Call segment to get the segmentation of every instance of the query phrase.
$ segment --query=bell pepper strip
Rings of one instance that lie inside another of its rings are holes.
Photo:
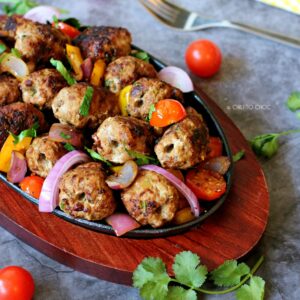
[[[129,98],[132,87],[132,85],[127,85],[129,86],[124,87],[121,91],[119,95],[119,105],[121,112],[122,116],[128,116],[127,109],[127,105],[129,101]]]
[[[75,75],[75,79],[79,81],[82,80],[83,76],[83,72],[81,66],[83,62],[83,60],[79,47],[74,46],[69,44],[66,44],[66,50],[68,59],[74,71]]]
[[[104,61],[105,60],[99,59],[94,63],[94,66],[92,72],[90,81],[92,85],[97,86],[99,86],[101,83],[104,77],[104,73],[105,71],[106,65]]]

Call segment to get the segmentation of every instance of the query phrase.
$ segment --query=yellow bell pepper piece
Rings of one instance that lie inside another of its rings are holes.
[[[125,87],[124,87],[121,91],[119,95],[119,105],[121,112],[122,116],[128,116],[127,110],[127,106],[129,99],[130,94],[132,86],[133,85],[129,85]]]
[[[66,48],[67,54],[68,59],[74,71],[76,80],[82,80],[83,76],[83,72],[81,68],[81,64],[83,63],[83,59],[81,55],[80,48],[69,44],[66,44]]]
[[[114,166],[110,167],[111,171],[113,171],[115,173],[119,173],[120,171],[123,167],[122,165],[120,166]]]
[[[176,213],[174,218],[172,222],[176,225],[178,225],[186,223],[195,219],[195,217],[192,212],[190,207],[187,207],[182,209],[177,212]]]
[[[6,172],[7,173],[9,171],[11,158],[12,156],[12,151],[17,151],[23,154],[25,153],[25,152],[29,147],[31,143],[32,139],[32,137],[26,137],[22,139],[19,143],[15,144],[14,143],[14,137],[10,134],[7,138],[3,146],[2,147],[0,154],[0,171]]]
[[[90,81],[92,85],[97,86],[99,86],[103,79],[106,66],[104,60],[98,59],[94,64],[94,66],[92,72]]]

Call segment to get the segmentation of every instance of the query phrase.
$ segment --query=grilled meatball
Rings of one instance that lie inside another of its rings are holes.
[[[61,123],[72,125],[79,129],[85,127],[96,128],[105,118],[119,114],[120,112],[115,95],[101,88],[94,88],[93,97],[89,109],[89,113],[86,117],[80,114],[80,110],[88,85],[85,83],[78,83],[71,86],[66,87],[61,90],[54,99],[52,103],[52,107],[55,117],[59,119]]]
[[[9,131],[15,134],[19,134],[23,130],[27,129],[33,126],[33,125],[37,120],[39,123],[39,132],[44,132],[48,127],[45,121],[43,113],[36,108],[31,104],[24,103],[20,102],[16,102],[2,107],[0,107],[0,149],[7,138]]]
[[[18,81],[14,77],[7,75],[4,74],[0,75],[0,106],[1,106],[15,102],[19,100],[20,96],[20,92],[18,86]]]
[[[130,115],[137,118],[144,119],[148,116],[151,105],[156,103],[160,100],[171,98],[172,99],[176,99],[183,102],[183,96],[181,91],[162,81],[158,79],[150,78],[141,78],[133,84],[130,94],[129,101],[127,106],[127,110]]]
[[[59,185],[59,207],[65,212],[76,218],[83,218],[89,220],[100,220],[106,218],[114,212],[116,208],[116,204],[112,192],[105,182],[105,174],[102,168],[101,164],[93,162],[89,163],[86,163],[79,166],[72,170],[65,173],[62,178]]]
[[[32,23],[32,21],[25,19],[22,16],[18,15],[6,16],[8,15],[1,15],[0,18],[0,36],[3,37],[4,37],[10,40],[14,40],[15,39],[17,26],[18,26],[24,23]]]
[[[37,106],[41,109],[46,108],[51,108],[52,102],[54,98],[61,89],[67,86],[67,84],[65,80],[57,70],[53,69],[43,69],[32,73],[25,77],[20,85],[22,92],[23,101],[27,103],[31,103]]]
[[[187,169],[195,165],[204,159],[207,151],[208,133],[208,129],[201,115],[196,112],[193,108],[189,107],[187,110],[187,117],[181,121],[169,127],[157,144],[154,149],[157,156],[162,166],[166,168],[170,168]]]
[[[61,143],[50,140],[47,136],[42,136],[44,137],[39,137],[35,138],[30,146],[26,152],[26,158],[28,167],[30,171],[42,177],[47,177],[47,176],[59,158],[60,159],[65,153],[66,155],[67,151]]]
[[[130,150],[144,154],[149,154],[151,150],[150,146],[152,142],[152,137],[148,123],[131,117],[116,116],[108,118],[101,124],[96,133],[92,136],[94,140],[94,148],[106,159],[112,162],[121,164],[133,158],[127,153]]]
[[[114,93],[118,93],[127,85],[131,84],[135,81],[142,77],[146,77],[153,78],[157,77],[157,73],[155,69],[151,64],[144,61],[140,59],[130,56],[125,56],[117,59],[109,64],[106,70],[105,77],[105,86],[109,88],[110,91]]]
[[[145,170],[141,170],[133,184],[128,188],[121,192],[121,198],[129,214],[140,223],[144,226],[148,224],[155,228],[160,227],[172,220],[177,210],[179,201],[179,193],[175,187],[163,176],[152,171]]]
[[[81,33],[73,41],[75,45],[79,46],[84,57],[90,57],[94,59],[104,59],[107,63],[117,58],[122,56],[129,55],[131,51],[131,35],[127,29],[123,28],[100,26],[94,26],[86,29]]]

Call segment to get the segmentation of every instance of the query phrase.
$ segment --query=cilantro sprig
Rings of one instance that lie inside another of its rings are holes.
[[[89,86],[88,86],[85,92],[85,94],[79,111],[80,115],[85,116],[87,116],[89,113],[89,111],[93,96],[94,92],[94,91],[93,87]]]
[[[149,122],[150,122],[150,121],[152,117],[153,112],[155,112],[156,108],[155,110],[155,105],[153,104],[151,104],[148,115],[146,118],[146,121]]]
[[[37,130],[39,127],[39,123],[37,122],[39,121],[35,122],[31,128],[21,131],[22,132],[18,135],[16,135],[11,132],[8,132],[13,136],[14,140],[14,144],[18,144],[20,142],[26,137],[31,137],[33,138],[37,136]]]
[[[134,50],[131,52],[131,56],[133,56],[139,59],[143,60],[147,62],[149,62],[150,57],[149,54],[144,51],[140,51]]]
[[[1,54],[6,51],[7,47],[3,44],[0,44],[0,54]]]
[[[168,275],[165,265],[161,259],[152,257],[146,258],[139,264],[133,274],[133,285],[140,290],[141,297],[146,300],[165,299],[176,299],[197,300],[197,292],[208,294],[220,295],[236,291],[236,296],[237,300],[246,300],[251,299],[256,300],[262,300],[264,295],[264,289],[265,283],[263,279],[254,275],[264,260],[262,256],[251,270],[245,263],[239,263],[234,260],[226,261],[216,269],[209,273],[205,265],[201,264],[200,258],[195,254],[190,251],[183,251],[175,256],[173,267],[175,278]],[[208,277],[213,281],[216,286],[224,289],[213,290],[209,290],[202,288]],[[172,282],[172,286],[168,285]]]
[[[86,147],[85,148],[85,149],[94,160],[98,160],[103,162],[104,163],[109,167],[110,167],[113,165],[101,155],[95,151]]]
[[[243,149],[234,154],[232,158],[234,163],[235,162],[236,162],[243,158],[245,155],[245,150]]]
[[[291,93],[286,103],[287,107],[293,112],[297,112],[295,111],[300,110],[300,91],[295,91]]]
[[[4,4],[3,10],[6,14],[10,16],[14,14],[17,14],[22,15],[29,11],[31,9],[39,5],[37,2],[30,0],[0,0],[0,3],[8,3],[11,5],[6,4],[5,6]]]
[[[50,62],[64,78],[70,86],[71,85],[76,84],[77,82],[74,77],[70,74],[64,65],[60,60],[56,60],[52,58],[51,57]]]
[[[156,158],[143,154],[142,153],[127,149],[125,149],[127,153],[128,153],[130,157],[136,160],[137,165],[142,166],[142,165],[151,164],[158,164],[158,160]]]

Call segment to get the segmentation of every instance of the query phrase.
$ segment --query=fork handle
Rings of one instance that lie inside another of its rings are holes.
[[[296,39],[291,37],[285,36],[266,30],[239,23],[236,22],[224,21],[222,22],[224,27],[228,27],[243,31],[248,33],[256,35],[260,37],[264,38],[277,42],[300,49],[300,39]]]

